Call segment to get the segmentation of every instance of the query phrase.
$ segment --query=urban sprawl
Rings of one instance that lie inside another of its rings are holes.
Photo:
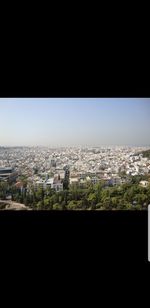
[[[0,182],[11,181],[17,187],[23,190],[23,179],[26,179],[26,188],[29,192],[31,186],[37,189],[40,187],[45,190],[49,187],[58,193],[63,191],[66,174],[68,177],[69,187],[76,186],[80,188],[85,188],[89,183],[96,184],[102,181],[105,183],[106,187],[124,184],[129,182],[131,177],[142,175],[148,175],[150,172],[150,158],[144,157],[143,156],[142,152],[150,149],[146,147],[127,147],[112,146],[108,147],[90,147],[84,148],[80,147],[64,148],[33,147],[0,147]],[[150,183],[144,179],[140,184],[145,188]]]

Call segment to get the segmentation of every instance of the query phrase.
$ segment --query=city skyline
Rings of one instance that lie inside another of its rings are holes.
[[[60,147],[80,147],[119,146],[150,146],[149,136],[150,128],[150,99],[132,98],[56,98],[0,98],[0,146],[37,146]]]

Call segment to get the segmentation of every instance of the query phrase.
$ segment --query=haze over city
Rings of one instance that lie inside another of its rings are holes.
[[[73,146],[94,146],[92,147],[115,145],[142,146],[150,146],[150,141],[149,137],[150,129],[150,99],[132,98],[114,98],[110,99],[104,98],[0,98],[0,146],[37,146],[62,147]]]

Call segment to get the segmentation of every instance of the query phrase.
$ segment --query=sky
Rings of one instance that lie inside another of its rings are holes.
[[[0,98],[0,146],[48,146],[52,147],[67,146],[102,146],[117,145],[140,146],[150,146],[150,98],[95,98]]]

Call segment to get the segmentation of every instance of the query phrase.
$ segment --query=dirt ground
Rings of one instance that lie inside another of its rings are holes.
[[[31,209],[23,204],[17,203],[13,201],[1,200],[0,201],[0,209],[3,210],[31,210]]]

